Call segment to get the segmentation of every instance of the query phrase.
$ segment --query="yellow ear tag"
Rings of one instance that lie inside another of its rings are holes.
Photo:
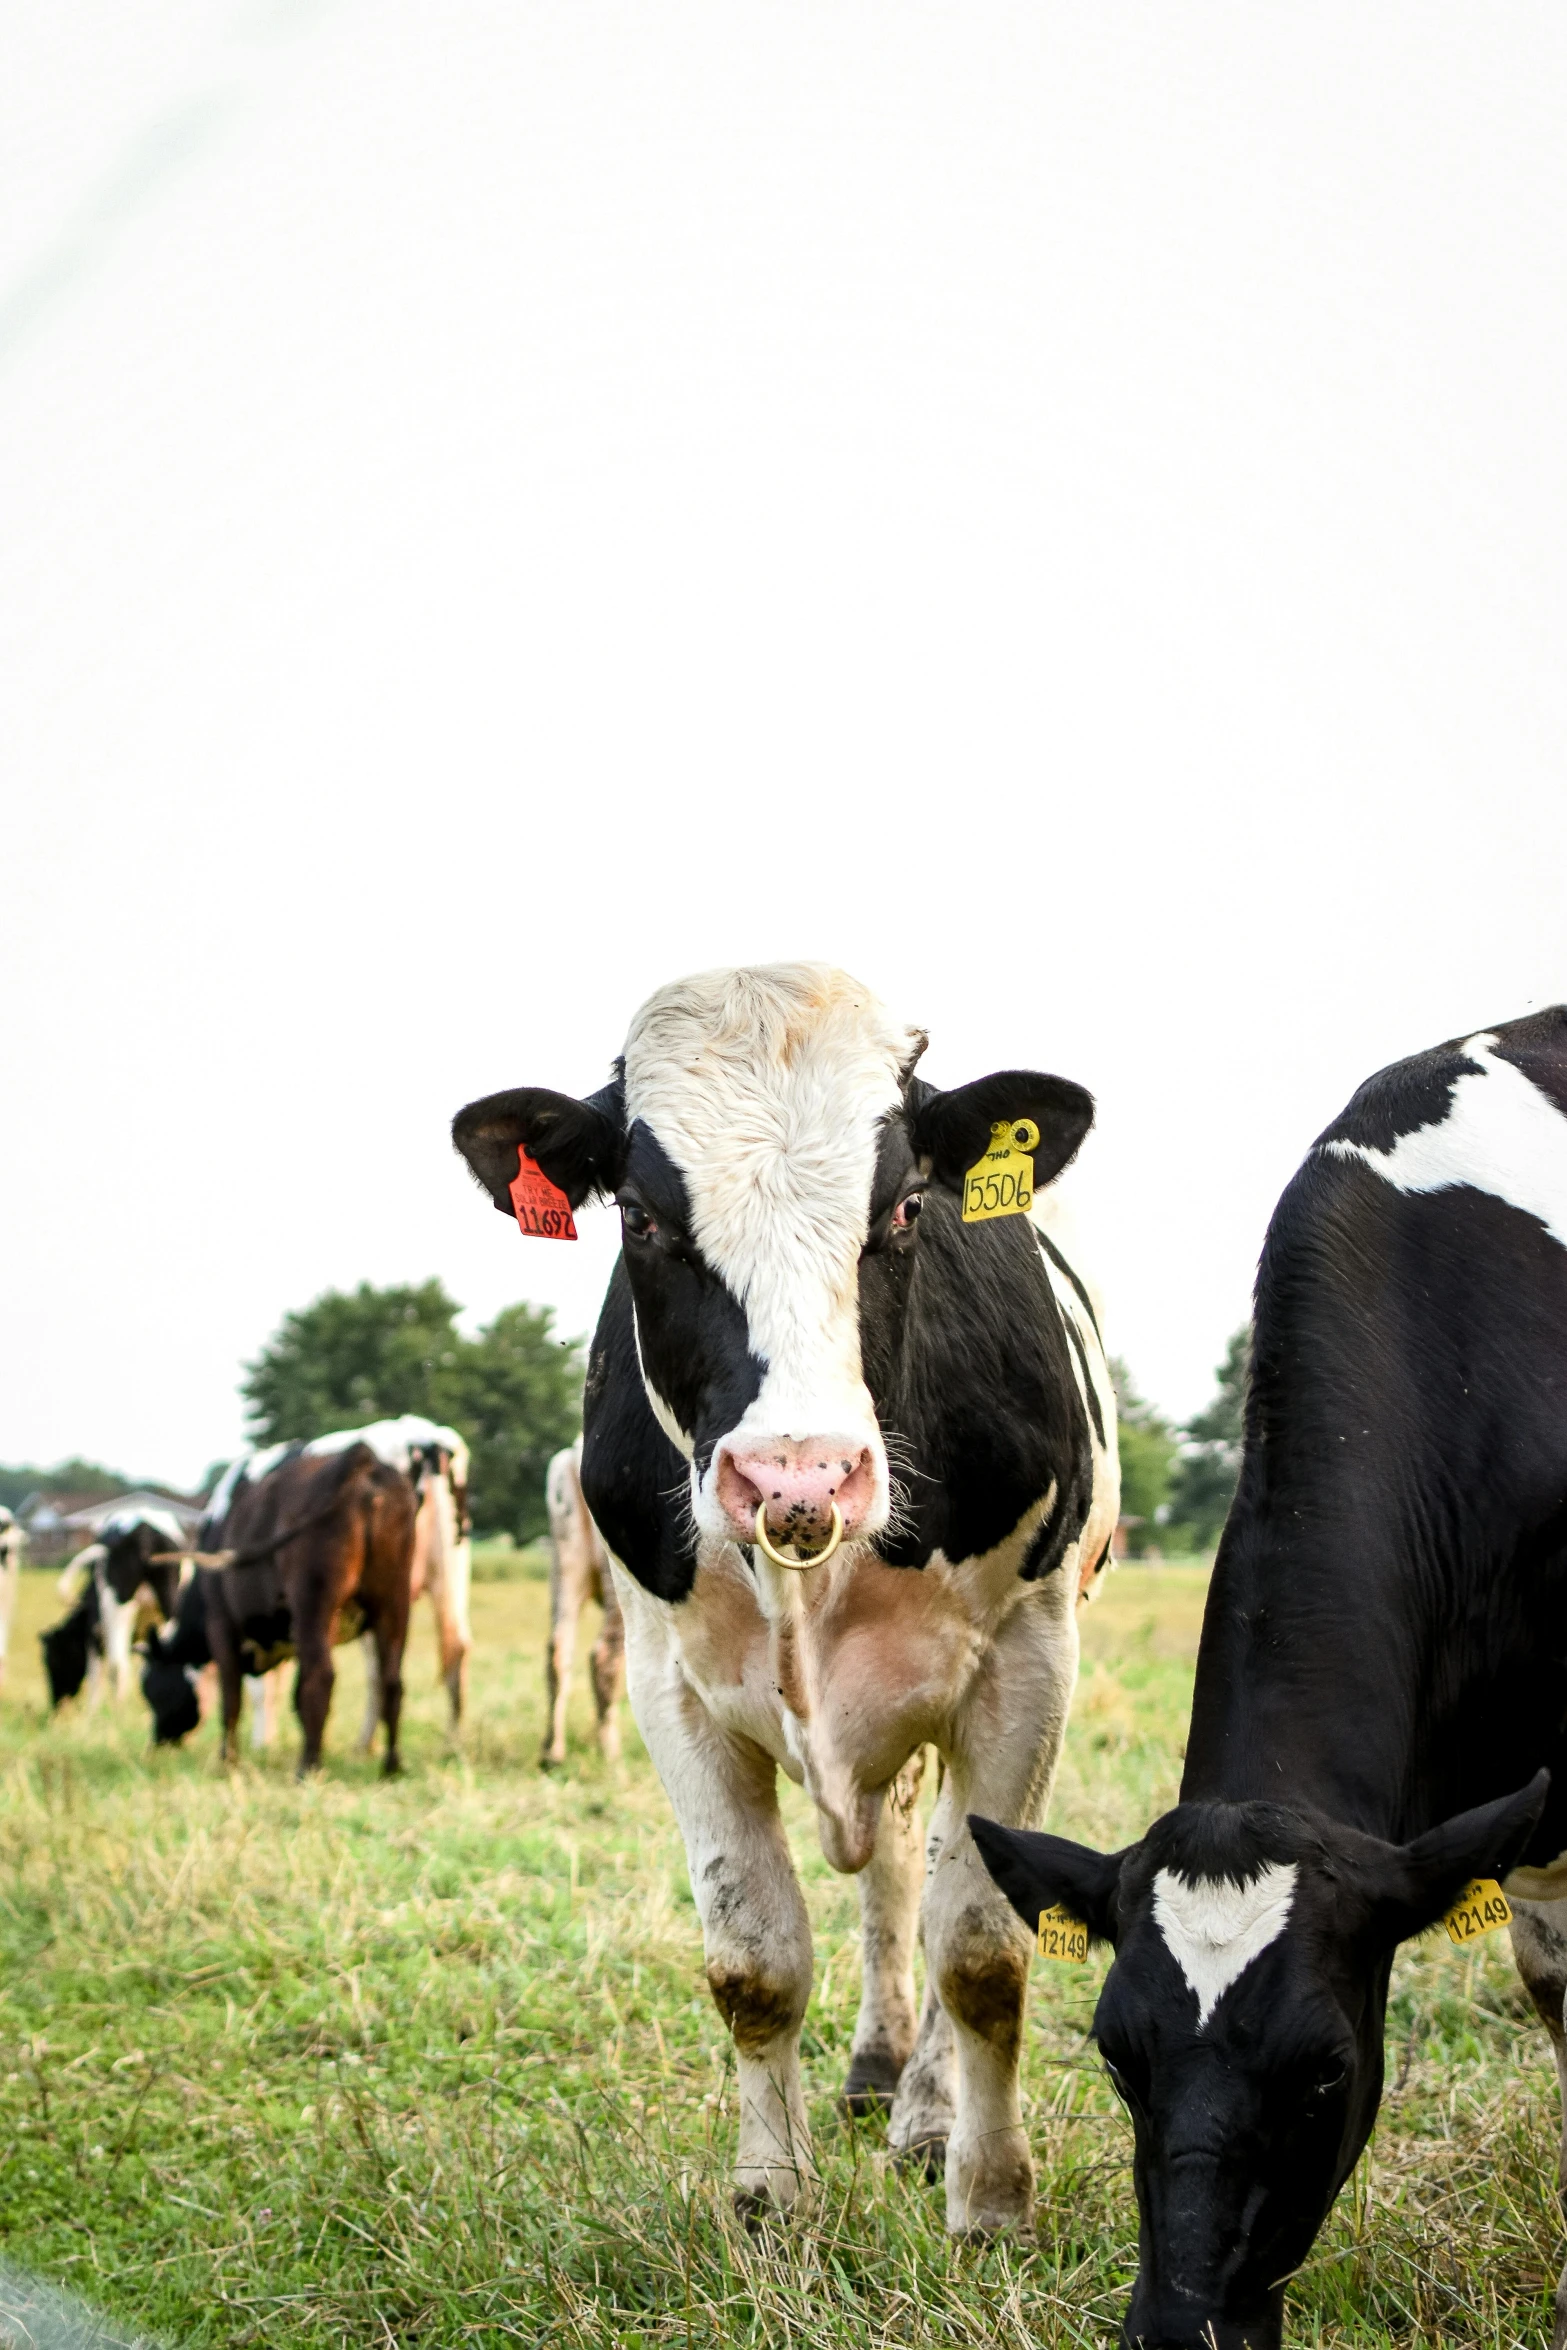
[[[1060,1961],[1081,1962],[1087,1960],[1089,1941],[1087,1926],[1057,1905],[1041,1910],[1038,1925],[1038,1953],[1043,1958]]]
[[[992,1126],[990,1142],[982,1159],[966,1173],[961,1220],[974,1222],[1027,1212],[1033,1203],[1033,1151],[1040,1139],[1038,1127],[1029,1119],[999,1121]]]
[[[1478,1879],[1467,1885],[1444,1917],[1443,1922],[1450,1940],[1456,1945],[1465,1945],[1509,1923],[1513,1913],[1500,1885],[1495,1880]]]

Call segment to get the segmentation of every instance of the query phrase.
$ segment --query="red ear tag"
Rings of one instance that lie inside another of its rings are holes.
[[[550,1180],[526,1151],[519,1144],[519,1171],[508,1189],[519,1227],[524,1236],[570,1241],[578,1238],[568,1196]]]

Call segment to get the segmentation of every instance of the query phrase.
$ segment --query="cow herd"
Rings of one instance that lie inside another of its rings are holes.
[[[142,1683],[158,1744],[178,1742],[202,1719],[202,1694],[216,1683],[225,1762],[236,1758],[245,1683],[253,1690],[255,1743],[268,1736],[281,1667],[295,1661],[295,1705],[303,1736],[301,1771],[318,1768],[335,1676],[333,1647],[359,1636],[364,1649],[369,1703],[360,1743],[366,1749],[385,1726],[384,1770],[398,1772],[403,1657],[412,1605],[426,1593],[432,1605],[453,1726],[462,1718],[469,1654],[468,1446],[457,1432],[415,1415],[244,1454],[229,1466],[212,1492],[193,1544],[173,1511],[138,1503],[106,1517],[60,1579],[70,1612],[42,1636],[52,1703],[104,1678],[122,1698],[131,1680],[133,1630],[144,1630]]]
[[[592,1669],[602,1745],[614,1753],[621,1681],[683,1833],[712,1995],[733,2039],[738,2093],[735,2199],[752,2214],[809,2200],[816,2178],[799,2055],[813,1945],[776,1795],[780,1771],[806,1791],[826,1860],[858,1881],[863,1991],[841,2097],[850,2114],[883,2116],[894,2156],[943,2185],[947,2226],[960,2235],[1027,2225],[1035,2176],[1018,2090],[1025,1994],[1036,1932],[1111,1946],[1093,2034],[1133,2124],[1140,2264],[1121,2339],[1149,2350],[1276,2350],[1287,2286],[1369,2136],[1381,2092],[1384,2009],[1395,1948],[1451,1914],[1503,1919],[1567,2084],[1567,1375],[1567,1009],[1543,1011],[1437,1048],[1371,1078],[1307,1152],[1270,1225],[1259,1269],[1242,1475],[1209,1590],[1179,1804],[1110,1854],[1041,1832],[1078,1670],[1078,1616],[1105,1568],[1119,1504],[1115,1409],[1098,1308],[1045,1196],[1092,1124],[1091,1097],[1065,1078],[1011,1069],[942,1091],[917,1073],[925,1041],[843,972],[803,964],[710,973],[662,989],[636,1014],[608,1084],[582,1099],[526,1085],[470,1104],[454,1121],[454,1143],[496,1208],[534,1236],[567,1238],[590,1196],[617,1203],[622,1244],[588,1360],[582,1446],[551,1464],[549,1507],[555,1545],[545,1765],[562,1759],[564,1690],[582,1601],[606,1608]],[[389,1770],[396,1767],[403,1642],[418,1589],[433,1597],[455,1720],[467,1661],[465,1454],[455,1432],[403,1421],[254,1456],[228,1473],[195,1546],[145,1526],[121,1569],[109,1527],[89,1568],[108,1670],[126,1576],[176,1575],[145,1673],[162,1735],[195,1720],[194,1675],[211,1655],[231,1752],[244,1682],[293,1652],[306,1765],[318,1759],[337,1638],[363,1633]]]

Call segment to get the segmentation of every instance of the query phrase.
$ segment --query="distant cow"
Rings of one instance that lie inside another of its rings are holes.
[[[776,1800],[778,1769],[807,1787],[830,1865],[860,1875],[865,1972],[845,2094],[853,2110],[891,2106],[892,2145],[944,2165],[948,2226],[988,2231],[1027,2219],[1034,2177],[1017,2084],[1030,1944],[982,1866],[964,1822],[970,1808],[1030,1822],[1048,1797],[1077,1667],[1076,1603],[1107,1558],[1118,1500],[1113,1392],[1095,1318],[1080,1278],[1024,1209],[1075,1153],[1092,1120],[1091,1097],[1069,1081],[1015,1070],[944,1093],[913,1073],[924,1042],[846,974],[814,965],[714,972],[661,989],[636,1016],[613,1081],[587,1101],[528,1087],[472,1104],[455,1120],[454,1141],[502,1213],[539,1171],[575,1205],[600,1192],[619,1200],[623,1240],[587,1371],[582,1491],[609,1548],[625,1623],[631,1705],[682,1827],[713,1997],[734,2037],[739,2103],[738,2195],[792,2203],[813,2173],[798,2046],[812,1975],[811,1927]],[[923,1871],[916,1797],[927,1743],[945,1758],[922,1915],[928,1996],[917,2022],[913,1970]]]
[[[136,1505],[102,1519],[96,1540],[70,1560],[60,1576],[60,1596],[74,1603],[67,1616],[40,1636],[52,1707],[79,1693],[85,1680],[95,1698],[105,1677],[116,1701],[128,1695],[132,1679],[131,1650],[139,1619],[149,1615],[156,1624],[172,1617],[181,1580],[179,1557],[187,1538],[175,1512]]]
[[[232,1562],[210,1572],[205,1583],[207,1638],[220,1676],[223,1761],[237,1760],[243,1679],[267,1672],[290,1655],[298,1657],[294,1703],[303,1731],[301,1775],[318,1767],[335,1676],[332,1648],[365,1630],[375,1638],[381,1715],[386,1728],[385,1772],[396,1773],[402,1689],[401,1668],[410,1608],[415,1502],[408,1476],[379,1459],[369,1444],[358,1440],[325,1448],[291,1447],[259,1477],[247,1475],[226,1498],[222,1547]]]
[[[5,1653],[12,1637],[12,1611],[16,1605],[16,1586],[21,1578],[21,1555],[29,1539],[6,1507],[0,1505],[0,1691],[5,1685]]]
[[[1314,1146],[1280,1200],[1261,1255],[1242,1471],[1207,1598],[1180,1805],[1120,1853],[973,1822],[987,1860],[1025,1919],[1060,1903],[1116,1951],[1095,2012],[1095,2037],[1134,2124],[1141,2264],[1122,2340],[1183,2350],[1272,2350],[1281,2340],[1284,2290],[1368,2139],[1381,2095],[1386,2001],[1395,1946],[1437,1922],[1472,1879],[1504,1878],[1514,1901],[1513,1950],[1567,2082],[1567,1656],[1567,1009],[1558,1007],[1439,1047],[1370,1078]],[[1567,2288],[1558,2293],[1555,2344],[1567,2344]]]
[[[581,1442],[554,1455],[547,1471],[546,1494],[552,1549],[550,1585],[551,1624],[546,1656],[547,1723],[540,1765],[549,1770],[566,1759],[566,1714],[578,1623],[583,1605],[595,1599],[602,1609],[602,1627],[589,1659],[601,1752],[615,1760],[622,1751],[617,1708],[625,1687],[624,1624],[616,1597],[608,1553],[583,1497],[580,1479]]]
[[[150,1646],[142,1685],[154,1712],[156,1742],[176,1740],[198,1725],[195,1678],[225,1638],[221,1621],[216,1638],[209,1636],[208,1613],[218,1607],[229,1618],[241,1606],[240,1666],[259,1700],[261,1677],[297,1652],[294,1617],[277,1562],[295,1549],[288,1528],[306,1532],[303,1509],[284,1519],[272,1506],[277,1479],[293,1484],[358,1446],[406,1486],[411,1533],[407,1572],[409,1602],[428,1592],[436,1619],[441,1667],[455,1728],[462,1715],[471,1642],[469,1607],[468,1448],[459,1433],[415,1414],[301,1443],[279,1444],[235,1460],[215,1488],[197,1544],[207,1556],[242,1553],[235,1567],[202,1569],[199,1600],[181,1608],[179,1621]],[[396,1689],[389,1693],[383,1677],[387,1649],[386,1560],[377,1562],[377,1594],[362,1591],[335,1611],[329,1628],[334,1646],[363,1630],[368,1706],[361,1747],[369,1747],[391,1701],[400,1700],[400,1654]],[[233,1724],[225,1723],[225,1753],[233,1752]],[[257,1511],[270,1518],[265,1535],[256,1533]]]
[[[18,1585],[21,1559],[25,1544],[25,1534],[9,1508],[0,1505],[0,1688],[4,1684],[9,1632]]]

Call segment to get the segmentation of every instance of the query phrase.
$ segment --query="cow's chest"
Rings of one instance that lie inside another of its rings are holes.
[[[682,1677],[718,1727],[763,1748],[792,1779],[806,1787],[821,1813],[824,1845],[838,1866],[860,1866],[884,1788],[916,1749],[929,1742],[950,1754],[976,1689],[1005,1667],[1007,1628],[1016,1615],[1070,1615],[1070,1587],[1024,1583],[1018,1571],[1043,1503],[1000,1546],[984,1557],[954,1566],[937,1553],[922,1571],[889,1568],[866,1551],[841,1557],[815,1573],[789,1576],[765,1565],[749,1567],[734,1546],[717,1546],[702,1559],[690,1600],[664,1614]],[[630,1665],[635,1682],[639,1641],[632,1627]]]

